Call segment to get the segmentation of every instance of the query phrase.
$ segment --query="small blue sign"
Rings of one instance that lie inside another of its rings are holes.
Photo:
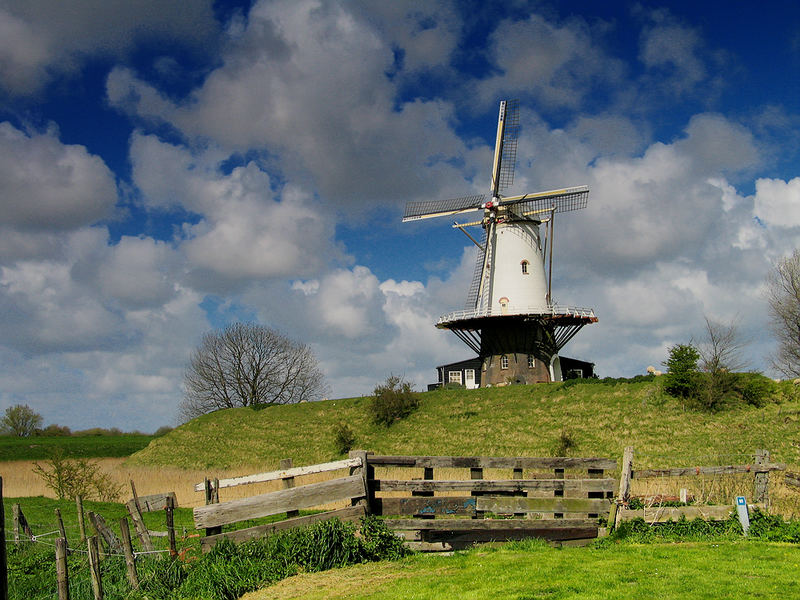
[[[749,519],[748,507],[744,496],[736,496],[736,502],[737,514],[743,529],[744,535],[747,536],[750,524]]]

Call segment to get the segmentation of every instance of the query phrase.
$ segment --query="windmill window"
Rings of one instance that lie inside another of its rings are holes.
[[[502,355],[500,361],[501,365],[501,369],[508,369],[509,365],[508,357],[506,355]]]
[[[535,367],[535,359],[533,355],[528,355],[527,359],[528,363],[528,368],[531,369]]]
[[[525,260],[524,260],[522,261],[521,262],[521,270],[523,275],[525,275],[529,274],[529,270],[528,269],[529,265],[529,261]]]
[[[448,379],[449,383],[461,384],[462,380],[462,375],[461,371],[448,371]]]

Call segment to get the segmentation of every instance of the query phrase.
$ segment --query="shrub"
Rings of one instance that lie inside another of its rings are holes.
[[[664,390],[673,397],[684,398],[697,397],[699,382],[697,363],[700,357],[699,351],[692,344],[678,344],[669,348],[669,358],[664,364],[668,370],[664,375]]]
[[[370,405],[373,421],[377,424],[388,427],[394,422],[410,415],[419,406],[419,400],[410,383],[394,375],[390,375],[384,383],[376,386]]]
[[[354,447],[356,438],[355,433],[346,423],[341,422],[333,427],[335,451],[339,454],[347,454]]]
[[[122,493],[123,489],[122,484],[115,483],[108,474],[101,472],[98,464],[85,458],[68,458],[62,449],[52,451],[44,466],[36,462],[32,470],[45,481],[45,485],[53,491],[59,499],[72,499],[79,495],[86,499],[94,499],[102,501],[116,501]]]
[[[557,439],[553,448],[553,456],[563,457],[567,456],[570,451],[577,448],[578,444],[571,431],[567,429],[562,429]]]
[[[777,386],[772,380],[759,373],[738,373],[735,377],[734,388],[739,396],[746,404],[760,408],[764,406],[769,398],[777,393]]]

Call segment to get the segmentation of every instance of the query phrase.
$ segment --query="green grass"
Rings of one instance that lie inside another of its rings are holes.
[[[116,457],[125,457],[143,449],[155,438],[150,435],[128,434],[110,436],[44,436],[28,437],[0,436],[0,461],[21,460],[39,460],[48,458],[54,449],[63,449],[68,456],[87,458]]]
[[[219,411],[194,420],[157,439],[129,460],[133,464],[206,469],[240,467],[277,468],[280,458],[292,457],[297,465],[319,463],[340,457],[335,448],[335,432],[338,422],[347,423],[355,433],[355,447],[383,454],[532,456],[555,454],[562,431],[567,431],[576,444],[571,455],[620,457],[626,445],[635,445],[639,464],[647,464],[650,456],[671,467],[702,460],[712,464],[729,461],[726,455],[748,455],[758,448],[770,449],[773,460],[800,465],[800,405],[790,384],[782,384],[778,395],[763,407],[741,406],[715,413],[692,409],[660,392],[655,382],[606,384],[599,382],[579,385],[549,384],[468,390],[444,390],[422,393],[419,410],[388,428],[373,424],[369,414],[369,397],[269,407],[261,410],[242,408]]]
[[[796,576],[800,563],[800,550],[794,545],[742,541],[643,545],[621,544],[599,549],[587,548],[551,548],[538,542],[522,542],[501,547],[483,547],[451,556],[416,555],[398,562],[359,566],[317,574],[302,575],[245,596],[242,600],[337,598],[376,600],[400,598],[419,600],[440,598],[524,600],[543,599],[623,599],[656,598],[660,600],[767,598],[781,599],[799,596],[800,588]]]

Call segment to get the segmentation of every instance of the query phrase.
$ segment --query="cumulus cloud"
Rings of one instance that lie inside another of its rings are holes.
[[[310,2],[267,2],[256,5],[250,12],[246,28],[230,41],[219,68],[213,71],[185,103],[175,103],[128,69],[115,69],[108,78],[107,91],[111,104],[142,118],[170,123],[192,139],[209,139],[233,152],[261,149],[278,158],[282,173],[296,182],[307,181],[325,198],[346,212],[356,207],[362,214],[380,206],[420,197],[444,197],[461,192],[469,185],[464,176],[471,168],[455,168],[453,163],[474,158],[449,125],[454,109],[444,101],[413,101],[395,107],[396,86],[386,74],[394,65],[392,45],[380,33],[374,21],[356,17],[341,4]]]
[[[24,2],[11,2],[0,8],[0,87],[13,95],[23,95],[37,92],[57,74],[73,72],[89,58],[98,56],[121,58],[133,50],[136,43],[153,41],[169,37],[175,43],[188,44],[198,50],[209,43],[219,26],[215,20],[210,0],[190,2],[155,0],[132,2],[124,0],[84,0],[66,3],[58,0],[31,0]]]
[[[786,181],[764,178],[756,179],[756,192],[754,212],[757,217],[767,225],[779,228],[791,228],[800,226],[800,177]]]
[[[605,52],[595,38],[604,32],[601,26],[596,32],[582,19],[574,18],[559,24],[538,14],[531,14],[527,19],[516,21],[509,20],[500,23],[491,36],[490,48],[491,58],[499,74],[481,81],[477,86],[484,101],[494,101],[499,94],[515,96],[521,94],[534,97],[548,108],[576,108],[582,106],[587,97],[599,86],[606,90],[619,82],[624,70],[621,62]]]
[[[56,131],[28,134],[4,121],[0,126],[0,225],[19,230],[57,231],[71,229],[96,222],[110,215],[116,202],[116,188],[114,176],[101,158],[88,153],[85,147],[77,145],[65,145],[60,142]]]
[[[306,277],[315,275],[332,260],[342,256],[333,242],[333,223],[326,210],[307,193],[294,186],[287,186],[279,191],[274,190],[270,175],[254,162],[233,168],[228,174],[222,171],[223,155],[211,148],[193,153],[184,147],[166,143],[154,136],[135,134],[130,142],[134,181],[141,193],[141,203],[158,211],[182,210],[197,217],[197,223],[187,221],[177,241],[186,258],[191,280],[200,289],[219,290],[253,279],[295,276]]]

